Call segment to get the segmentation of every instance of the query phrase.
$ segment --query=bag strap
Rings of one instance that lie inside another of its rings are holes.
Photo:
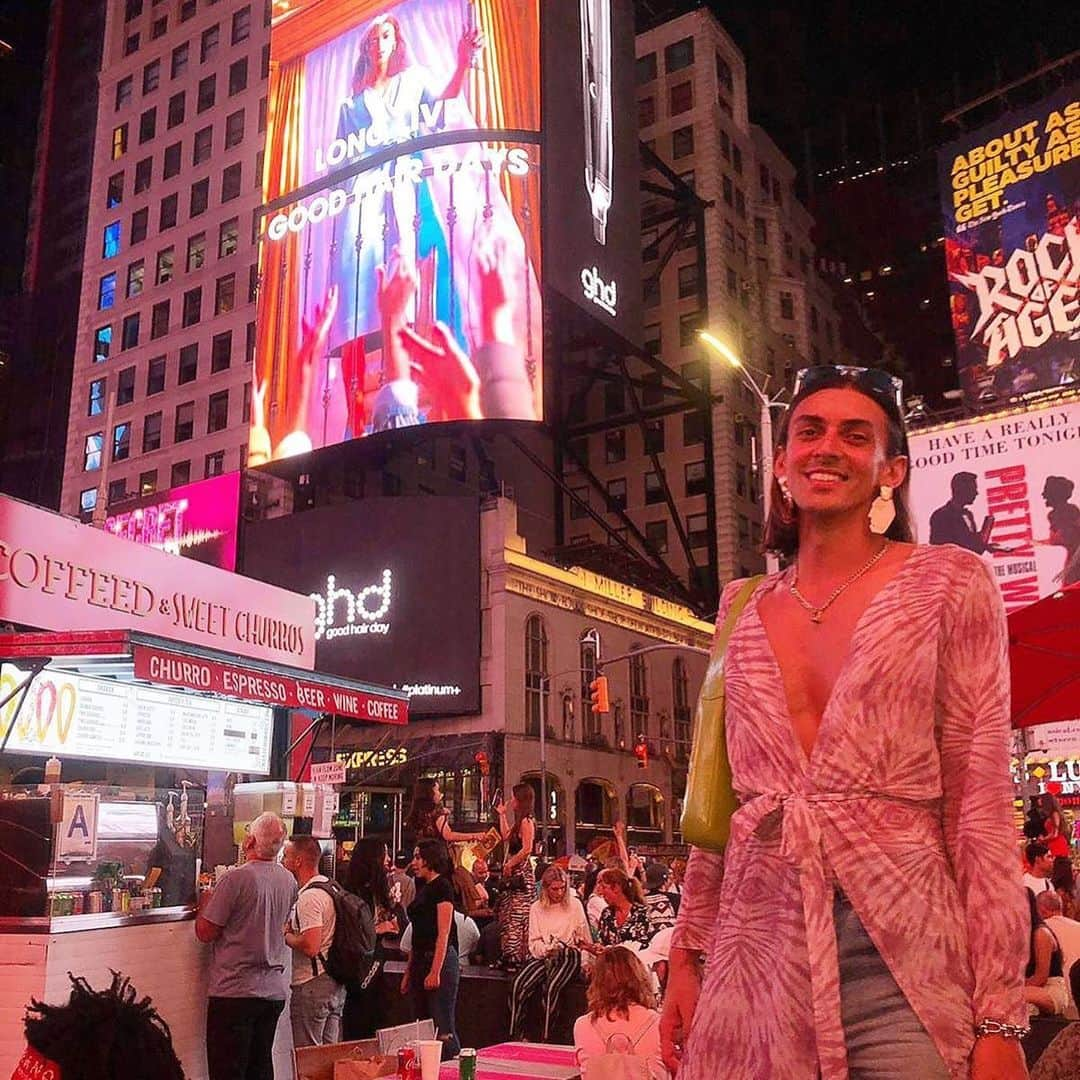
[[[713,655],[721,655],[726,651],[727,645],[736,623],[760,583],[766,575],[757,575],[747,579],[739,589],[729,608],[724,620],[716,634],[713,645]]]

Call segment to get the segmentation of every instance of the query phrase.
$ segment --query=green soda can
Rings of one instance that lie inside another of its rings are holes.
[[[469,1048],[462,1048],[459,1053],[459,1080],[476,1080],[477,1058],[477,1053],[475,1049]]]

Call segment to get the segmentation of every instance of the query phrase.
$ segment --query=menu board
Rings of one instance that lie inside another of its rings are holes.
[[[46,671],[34,679],[8,739],[7,750],[11,752],[197,768],[265,775],[269,772],[273,719],[272,708],[138,684],[76,676],[65,672]],[[10,664],[0,665],[0,701],[22,682],[26,673]],[[14,719],[16,700],[0,709],[0,731],[7,731]]]

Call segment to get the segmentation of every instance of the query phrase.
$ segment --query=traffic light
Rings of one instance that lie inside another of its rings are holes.
[[[645,734],[639,734],[635,745],[633,749],[633,752],[637,760],[637,767],[641,769],[647,768],[648,764],[648,744]]]
[[[609,690],[607,677],[599,675],[589,684],[591,709],[595,714],[605,714],[610,712]]]

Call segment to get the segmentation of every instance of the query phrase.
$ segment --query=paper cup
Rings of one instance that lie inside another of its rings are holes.
[[[420,1062],[421,1080],[438,1080],[443,1048],[442,1040],[418,1040],[416,1044],[418,1057]]]

